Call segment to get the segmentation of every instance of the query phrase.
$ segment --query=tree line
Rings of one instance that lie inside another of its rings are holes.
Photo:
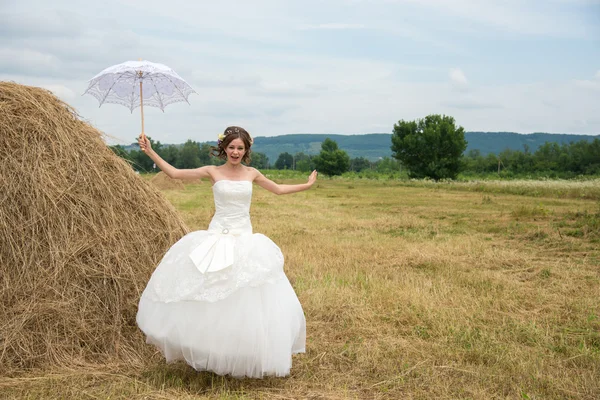
[[[383,157],[376,161],[371,161],[365,157],[347,158],[348,162],[344,161],[345,156],[330,161],[331,169],[323,165],[322,158],[323,154],[315,155],[308,155],[302,152],[292,154],[285,152],[280,154],[278,158],[271,168],[281,170],[295,170],[303,172],[309,172],[315,169],[324,173],[326,169],[330,176],[342,174],[346,172],[355,172],[372,171],[380,173],[387,173],[396,172],[401,170],[401,164],[396,160],[390,157]]]
[[[400,120],[394,127],[392,138],[392,146],[393,156],[403,164],[410,178],[455,179],[459,173],[472,174],[483,174],[495,172],[501,176],[508,177],[529,174],[568,178],[580,175],[600,175],[600,140],[596,138],[592,141],[581,141],[562,144],[546,142],[532,153],[526,144],[523,151],[506,149],[497,155],[492,153],[484,157],[478,150],[470,150],[465,157],[463,154],[467,146],[464,134],[464,128],[457,125],[452,117],[443,115],[428,115],[427,117],[413,121]]]
[[[550,177],[558,177],[567,178],[582,175],[600,175],[600,140],[596,138],[592,142],[582,141],[562,144],[547,142],[539,147],[535,152],[531,152],[526,144],[522,151],[507,149],[497,154],[489,154],[484,156],[477,150],[470,150],[464,158],[464,171],[477,174],[496,173],[508,177],[515,175],[532,174],[546,174]]]
[[[147,136],[153,148],[159,156],[169,163],[177,168],[184,169],[192,169],[207,165],[220,165],[225,162],[217,157],[211,156],[212,146],[207,143],[200,143],[190,140],[186,141],[182,146],[170,145],[166,146],[162,145],[160,141],[154,141],[151,137]],[[128,161],[136,171],[143,172],[152,172],[156,169],[153,162],[144,152],[135,149],[128,151],[121,145],[110,146],[114,153]],[[258,169],[265,169],[269,168],[269,162],[268,158],[264,153],[252,152],[251,157],[252,160],[251,165]]]
[[[339,175],[348,171],[360,172],[367,169],[385,173],[400,170],[400,164],[396,161],[387,157],[373,163],[364,157],[350,159],[347,153],[339,148],[336,142],[327,138],[322,142],[321,151],[318,155],[308,155],[301,152],[293,155],[286,152],[281,153],[273,165],[264,153],[252,152],[250,165],[258,169],[288,169],[309,172],[315,169],[328,176]],[[179,146],[172,145],[164,146],[159,142],[148,137],[152,147],[158,155],[177,168],[187,169],[196,168],[207,165],[222,165],[224,161],[211,155],[212,147],[209,143],[200,143],[190,140]],[[128,151],[121,145],[109,146],[116,154],[129,162],[136,171],[143,172],[152,172],[156,168],[152,160],[140,150],[135,149]]]
[[[498,154],[490,153],[484,157],[479,150],[471,150],[465,155],[467,146],[463,127],[457,125],[452,117],[434,114],[414,121],[399,120],[394,126],[391,141],[392,157],[385,157],[373,162],[364,157],[350,158],[344,150],[340,149],[335,141],[327,137],[321,144],[321,152],[315,156],[301,152],[294,154],[282,152],[272,166],[265,153],[251,152],[251,166],[259,169],[286,169],[307,172],[315,169],[328,176],[340,175],[348,171],[361,172],[367,170],[383,173],[405,171],[410,178],[456,179],[459,173],[479,175],[493,173],[506,177],[528,174],[543,174],[553,177],[569,178],[579,175],[600,175],[600,139],[560,144],[548,141],[532,153],[526,144],[523,151],[507,149]],[[211,155],[212,146],[207,143],[200,143],[190,140],[180,146],[165,146],[149,138],[153,148],[163,159],[178,168],[195,168],[206,165],[221,165],[224,161]],[[117,145],[110,148],[118,155],[129,161],[135,170],[145,172],[155,171],[152,160],[139,150],[126,151],[124,147]]]

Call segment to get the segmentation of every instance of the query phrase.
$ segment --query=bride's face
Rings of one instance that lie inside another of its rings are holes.
[[[231,141],[227,146],[225,150],[227,157],[228,162],[234,165],[240,164],[246,151],[244,143],[241,139],[237,138]]]

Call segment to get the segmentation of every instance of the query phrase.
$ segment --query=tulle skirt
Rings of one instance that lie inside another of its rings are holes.
[[[283,272],[283,257],[278,247],[264,235],[250,234],[236,236],[234,249],[235,257],[234,265],[221,271],[202,274],[186,255],[212,235],[207,231],[196,231],[185,236],[169,250],[155,271],[140,300],[137,318],[138,325],[147,337],[147,342],[158,347],[168,361],[183,360],[198,371],[207,370],[223,375],[260,378],[267,375],[280,376],[289,375],[292,362],[292,354],[305,351],[306,330],[305,319],[301,305],[289,281]]]

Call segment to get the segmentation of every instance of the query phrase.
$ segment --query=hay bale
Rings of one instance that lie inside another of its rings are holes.
[[[131,167],[106,146],[99,131],[79,119],[74,110],[46,90],[0,81],[0,236],[0,373],[23,368],[114,361],[132,362],[150,354],[136,325],[135,319],[139,297],[153,269],[170,245],[186,233],[187,229],[174,208],[157,190],[135,174]]]
[[[156,187],[162,190],[175,190],[184,189],[185,185],[192,184],[201,184],[203,183],[201,179],[175,179],[171,178],[162,171],[160,171],[153,177],[150,180]]]
[[[185,188],[183,181],[179,179],[173,179],[168,176],[163,172],[161,171],[149,180],[154,185],[159,189],[164,190],[174,190],[172,189],[179,190]]]
[[[192,184],[194,185],[199,184],[203,184],[203,181],[200,179],[183,179],[182,181],[185,185]]]

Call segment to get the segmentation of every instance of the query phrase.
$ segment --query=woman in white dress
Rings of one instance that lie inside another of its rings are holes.
[[[213,184],[215,213],[207,230],[191,232],[182,238],[169,249],[154,272],[140,299],[136,322],[147,338],[147,342],[157,346],[168,361],[184,360],[196,370],[209,370],[221,375],[227,374],[238,377],[288,376],[292,362],[292,354],[305,352],[306,327],[304,313],[296,295],[283,270],[284,260],[280,249],[265,235],[253,233],[249,215],[253,182],[274,194],[287,194],[307,190],[316,182],[317,172],[311,172],[307,183],[294,185],[277,184],[255,169],[244,165],[249,161],[252,139],[244,129],[239,127],[229,127],[220,136],[214,154],[226,160],[223,166],[206,166],[195,169],[178,169],[170,165],[154,152],[147,137],[139,138],[140,147],[168,177],[176,179],[209,178]]]

